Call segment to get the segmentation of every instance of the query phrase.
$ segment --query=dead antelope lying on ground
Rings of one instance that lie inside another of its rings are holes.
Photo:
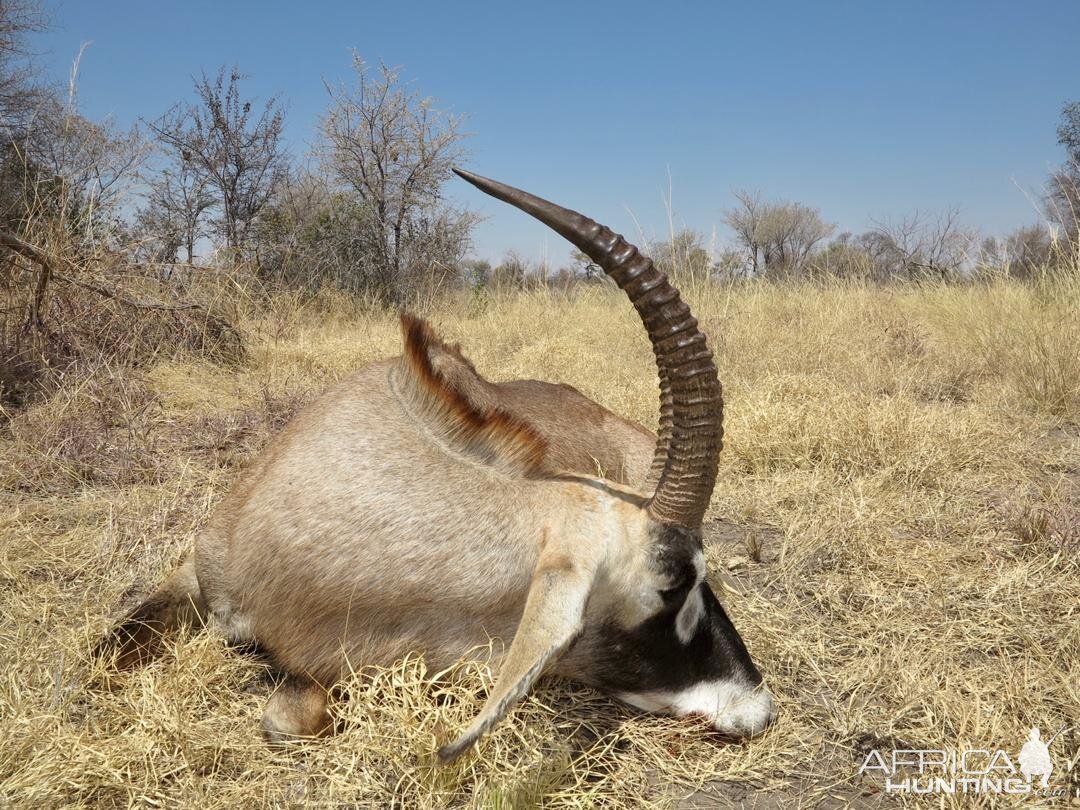
[[[102,643],[126,665],[151,654],[160,633],[182,622],[215,618],[235,642],[258,642],[288,675],[267,704],[263,724],[269,739],[277,741],[329,731],[326,692],[352,666],[389,664],[420,651],[431,666],[442,669],[490,638],[512,640],[481,714],[458,738],[438,751],[442,762],[454,759],[494,726],[546,671],[589,684],[647,711],[703,715],[720,731],[741,737],[760,733],[774,717],[773,701],[736,631],[705,579],[701,524],[715,481],[722,434],[722,394],[706,339],[678,293],[638,250],[590,219],[519,190],[466,172],[457,173],[474,185],[540,219],[585,252],[626,291],[646,326],[660,371],[660,432],[649,460],[649,434],[600,408],[569,388],[524,382],[494,387],[419,320],[403,316],[404,356],[357,371],[304,410],[239,480],[197,542],[194,554]],[[639,490],[590,476],[600,455]]]

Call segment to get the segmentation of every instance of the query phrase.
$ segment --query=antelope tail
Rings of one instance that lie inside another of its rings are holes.
[[[184,625],[201,626],[208,610],[195,573],[194,560],[189,556],[150,596],[130,612],[98,642],[93,652],[95,658],[108,660],[115,663],[116,668],[125,670],[146,664],[160,653],[165,635]]]

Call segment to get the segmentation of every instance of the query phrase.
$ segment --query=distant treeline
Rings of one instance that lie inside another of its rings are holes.
[[[450,206],[441,191],[464,154],[461,120],[404,84],[394,68],[367,65],[355,56],[350,81],[329,86],[315,144],[308,154],[290,155],[281,140],[287,110],[278,96],[260,102],[244,95],[244,74],[233,65],[194,78],[191,96],[125,130],[108,121],[91,121],[79,112],[76,64],[69,87],[47,83],[27,44],[27,35],[48,25],[40,0],[13,0],[0,5],[0,230],[76,264],[106,252],[113,266],[142,267],[182,290],[208,268],[230,268],[265,289],[338,289],[382,305],[401,306],[418,295],[463,285],[477,289],[601,282],[602,273],[578,253],[567,267],[547,267],[511,253],[495,264],[469,258],[475,213]],[[692,281],[840,277],[882,282],[927,278],[942,280],[969,279],[988,272],[1026,277],[1052,267],[1076,268],[1080,197],[1080,103],[1065,105],[1058,134],[1066,162],[1049,177],[1042,201],[1045,219],[1001,237],[983,238],[953,210],[880,221],[864,233],[841,233],[814,207],[739,190],[723,221],[731,236],[723,244],[691,230],[674,231],[648,251],[668,273]],[[49,281],[22,274],[22,283],[46,287]]]

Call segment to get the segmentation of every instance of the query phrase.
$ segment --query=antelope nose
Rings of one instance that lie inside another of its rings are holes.
[[[760,691],[761,713],[759,718],[753,719],[747,724],[746,731],[746,737],[752,737],[757,736],[766,730],[776,719],[778,712],[778,708],[774,698],[768,690],[762,687]]]
[[[778,713],[775,701],[770,692],[762,684],[734,699],[713,718],[713,724],[717,731],[741,738],[751,738],[760,734],[772,724]]]

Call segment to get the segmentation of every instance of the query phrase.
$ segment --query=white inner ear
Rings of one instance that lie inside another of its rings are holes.
[[[703,554],[699,552],[694,559],[694,565],[697,573],[693,587],[689,591],[682,607],[677,615],[675,623],[676,636],[682,644],[687,644],[693,637],[704,614],[704,604],[699,585],[705,576],[705,566]]]
[[[696,586],[688,595],[683,606],[677,616],[675,624],[676,636],[682,644],[687,644],[693,637],[702,617],[704,610],[700,589]]]

